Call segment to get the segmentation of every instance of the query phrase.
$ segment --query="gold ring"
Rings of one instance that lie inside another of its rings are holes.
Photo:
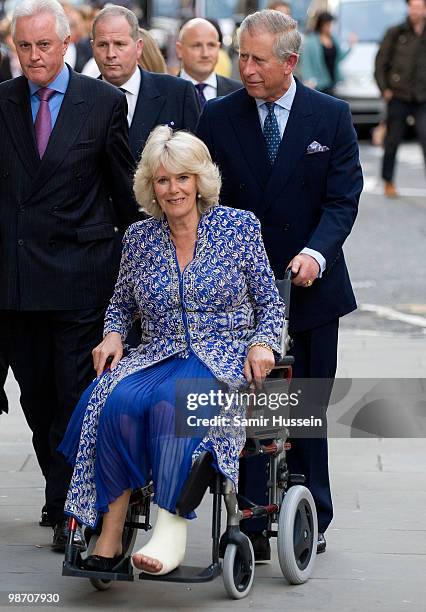
[[[305,287],[309,287],[312,286],[313,282],[312,280],[308,280],[305,284]]]

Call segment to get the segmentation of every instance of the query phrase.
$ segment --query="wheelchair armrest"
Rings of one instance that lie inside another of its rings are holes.
[[[277,368],[284,367],[293,365],[295,361],[294,357],[290,355],[286,355],[281,359],[276,361],[275,368]]]
[[[205,451],[199,455],[193,464],[188,477],[184,484],[178,499],[176,506],[177,511],[179,515],[186,515],[197,508],[200,504],[209,485],[210,485],[215,474],[215,470],[212,464],[213,457],[209,452]]]

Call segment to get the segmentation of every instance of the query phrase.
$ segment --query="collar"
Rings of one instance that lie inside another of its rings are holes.
[[[406,28],[406,30],[408,30],[414,33],[415,33],[415,30],[413,25],[410,19],[407,17],[405,24]],[[422,35],[426,33],[426,18],[424,21],[423,31]]]
[[[198,81],[194,79],[182,68],[181,70],[180,77],[186,80],[191,82],[195,85],[201,82],[214,88],[215,89],[217,89],[217,76],[215,72],[212,72],[207,78],[202,81]]]
[[[47,85],[48,88],[60,93],[65,94],[67,89],[70,77],[68,66],[64,64],[61,70],[52,82]],[[30,91],[30,95],[34,94],[42,87],[36,84],[29,80],[28,79],[28,83]]]
[[[140,93],[139,92],[141,81],[141,73],[137,65],[134,72],[128,81],[121,85],[120,88],[124,90],[128,93],[132,94],[136,96]],[[102,78],[107,82],[106,79]]]
[[[275,103],[277,105],[288,111],[291,111],[292,106],[296,92],[296,83],[294,78],[292,74],[290,86],[283,96],[276,100]],[[259,98],[255,98],[256,104],[258,108],[266,103],[265,100]]]

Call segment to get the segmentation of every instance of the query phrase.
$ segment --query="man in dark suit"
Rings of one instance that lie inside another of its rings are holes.
[[[206,101],[217,97],[226,95],[241,88],[242,84],[238,81],[218,75],[214,72],[218,59],[221,45],[218,32],[212,23],[203,18],[196,18],[188,21],[181,28],[176,46],[176,53],[181,62],[180,77],[193,83],[197,91],[202,108]]]
[[[295,20],[276,11],[266,10],[248,16],[242,23],[240,34],[240,72],[245,88],[222,99],[208,102],[200,119],[198,135],[205,141],[223,176],[222,204],[252,210],[261,221],[263,236],[272,267],[277,277],[281,278],[286,268],[290,266],[294,274],[290,322],[295,360],[294,376],[301,378],[325,378],[320,406],[324,418],[336,369],[338,318],[357,308],[344,259],[342,246],[355,220],[362,181],[357,142],[348,104],[305,87],[291,75],[297,63],[300,39]],[[333,516],[328,471],[327,439],[299,439],[292,440],[292,448],[287,455],[290,473],[304,473],[316,504],[320,533],[317,551],[325,550],[324,533]],[[258,487],[265,477],[265,464],[251,462],[249,467],[241,464],[242,490],[258,502],[265,503],[264,492]],[[250,527],[257,559],[269,558],[269,544],[261,534],[265,523],[259,522]]]
[[[169,75],[151,73],[143,70],[137,65],[142,52],[143,41],[139,33],[138,20],[132,11],[120,6],[108,6],[98,13],[92,25],[92,41],[94,56],[103,79],[121,89],[125,92],[128,104],[128,121],[130,128],[130,147],[136,161],[138,161],[147,139],[153,128],[161,124],[166,124],[175,129],[186,129],[193,132],[198,120],[199,108],[194,88],[190,83]]]
[[[69,41],[69,25],[62,8],[55,0],[24,0],[14,11],[12,33],[24,75],[0,85],[0,157],[2,164],[0,175],[0,326],[8,331],[8,351],[9,363],[20,386],[22,407],[33,434],[34,449],[46,481],[47,514],[54,529],[53,549],[63,551],[67,533],[63,507],[72,470],[56,451],[81,393],[94,376],[91,351],[101,341],[104,310],[112,293],[120,255],[120,230],[138,217],[132,190],[133,160],[128,146],[125,95],[104,83],[75,73],[62,61]]]

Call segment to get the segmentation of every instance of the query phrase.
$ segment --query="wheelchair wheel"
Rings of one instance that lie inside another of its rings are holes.
[[[241,599],[248,595],[251,589],[254,577],[255,561],[253,547],[249,540],[249,544],[251,555],[251,559],[249,572],[243,566],[242,559],[236,544],[228,544],[226,547],[223,562],[223,578],[225,589],[230,598],[235,599]]]
[[[302,584],[308,580],[312,572],[316,557],[316,550],[318,535],[317,517],[315,505],[312,495],[306,487],[300,485],[296,485],[291,487],[285,495],[280,509],[277,539],[278,557],[282,573],[290,584]]]

